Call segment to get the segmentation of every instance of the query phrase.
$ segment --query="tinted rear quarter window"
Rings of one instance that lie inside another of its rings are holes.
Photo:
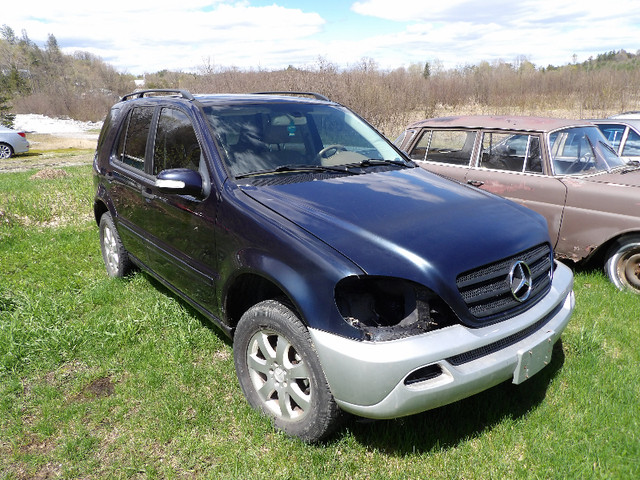
[[[120,135],[117,150],[117,159],[123,163],[139,170],[145,171],[145,156],[147,140],[154,109],[153,107],[137,107],[132,110]]]

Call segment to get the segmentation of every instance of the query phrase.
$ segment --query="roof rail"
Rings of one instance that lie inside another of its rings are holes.
[[[121,100],[122,102],[131,98],[143,98],[146,94],[155,93],[166,93],[179,94],[181,97],[191,101],[196,100],[190,92],[186,90],[176,89],[147,89],[133,92],[122,97]]]
[[[318,100],[327,101],[331,101],[329,98],[321,94],[313,92],[284,91],[263,91],[261,92],[253,92],[254,94],[275,95],[281,95],[304,96],[309,96],[313,97]]]

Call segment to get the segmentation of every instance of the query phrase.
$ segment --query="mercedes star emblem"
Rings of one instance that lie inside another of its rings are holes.
[[[524,261],[517,261],[510,270],[509,275],[509,282],[512,294],[517,301],[523,302],[529,298],[532,290],[532,275],[529,267]]]

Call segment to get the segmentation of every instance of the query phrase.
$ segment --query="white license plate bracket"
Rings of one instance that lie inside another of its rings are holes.
[[[544,340],[532,347],[518,351],[518,361],[517,366],[514,372],[513,381],[514,384],[519,384],[527,380],[541,370],[550,363],[551,359],[554,342],[552,340],[553,332],[551,332]]]

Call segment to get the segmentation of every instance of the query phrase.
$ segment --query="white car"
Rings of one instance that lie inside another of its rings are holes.
[[[6,159],[11,157],[15,154],[25,153],[29,151],[29,143],[24,132],[20,132],[4,126],[0,126],[0,159]]]
[[[640,112],[627,112],[620,114],[611,116],[605,119],[595,119],[590,121],[595,123],[620,156],[627,160],[640,160]]]

